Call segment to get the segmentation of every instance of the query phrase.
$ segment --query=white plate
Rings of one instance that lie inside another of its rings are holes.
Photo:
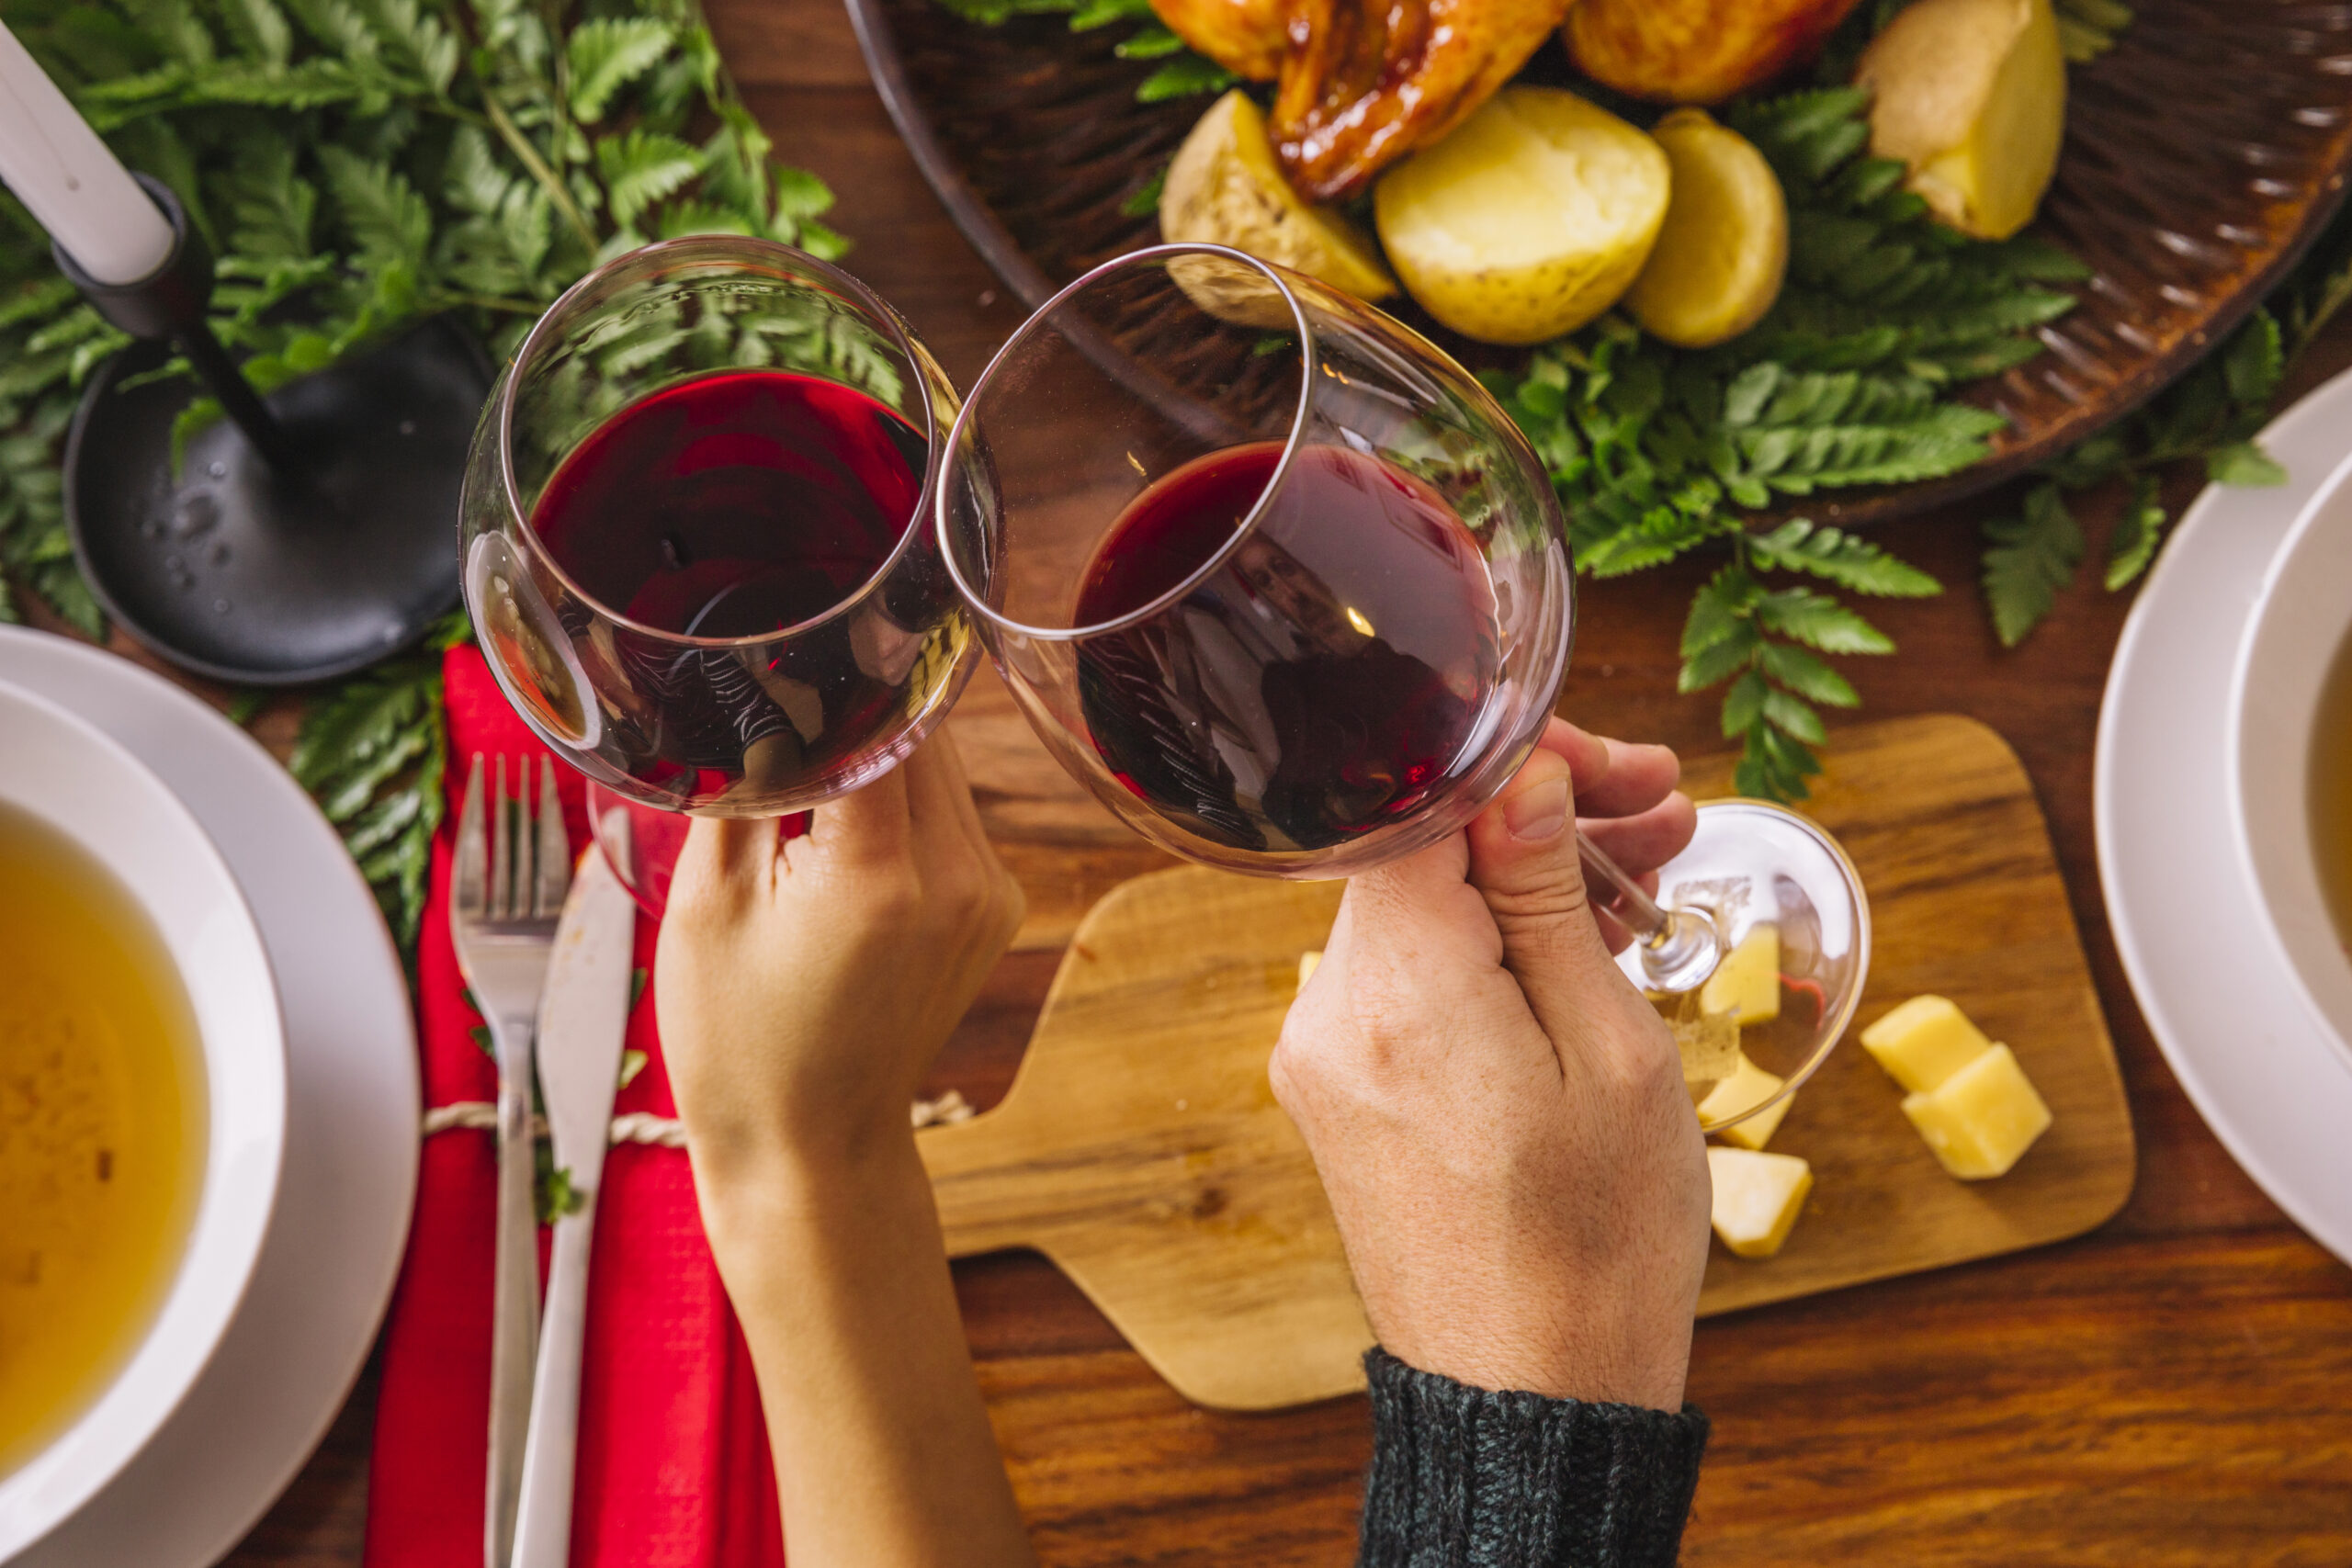
[[[37,694],[0,682],[0,796],[50,826],[129,893],[176,971],[196,1031],[201,1088],[201,1172],[168,1287],[135,1346],[102,1392],[0,1483],[0,1555],[16,1556],[64,1523],[115,1481],[169,1423],[239,1315],[276,1208],[288,1111],[285,1037],[277,987],[257,923],[224,856],[165,781],[99,728]]]
[[[2352,1125],[2352,1077],[2309,1011],[2267,932],[2239,864],[2226,788],[2228,699],[2235,655],[2270,560],[2291,526],[2352,447],[2352,372],[2327,383],[2275,422],[2262,440],[2292,478],[2273,489],[2208,488],[2179,523],[2126,624],[2109,678],[2097,746],[2095,807],[2101,882],[2120,953],[2156,1040],[2193,1103],[2238,1163],[2298,1224],[2342,1259],[2352,1263],[2352,1164],[2345,1131]]]
[[[107,1488],[11,1568],[207,1568],[249,1532],[309,1458],[344,1401],[371,1347],[400,1263],[414,1197],[420,1109],[414,1040],[404,976],[373,899],[329,825],[280,766],[252,739],[198,700],[123,660],[69,639],[0,626],[0,678],[49,697],[111,735],[162,777],[209,831],[243,888],[279,980],[287,1030],[288,1122],[280,1193],[245,1302],[211,1362],[159,1435]]]

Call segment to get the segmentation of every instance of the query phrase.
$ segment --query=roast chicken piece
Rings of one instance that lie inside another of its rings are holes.
[[[1567,14],[1574,0],[1292,0],[1288,15],[1289,49],[1283,58],[1271,125],[1277,152],[1295,188],[1311,202],[1338,201],[1362,191],[1377,173],[1417,147],[1436,141],[1479,107],[1519,70]]]
[[[1564,36],[1575,65],[1597,82],[1636,96],[1672,103],[1712,105],[1769,79],[1814,52],[1859,0],[1584,0],[1568,17]]]
[[[1155,13],[1189,48],[1249,81],[1269,81],[1277,77],[1288,41],[1284,27],[1287,0],[1149,0]]]

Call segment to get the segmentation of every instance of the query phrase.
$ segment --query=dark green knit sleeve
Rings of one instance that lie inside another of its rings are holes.
[[[1376,1348],[1366,1355],[1375,1441],[1363,1509],[1359,1568],[1668,1568],[1676,1562],[1709,1427],[1695,1406],[1676,1414],[1626,1405],[1553,1399],[1525,1392],[1489,1392],[1413,1369]]]

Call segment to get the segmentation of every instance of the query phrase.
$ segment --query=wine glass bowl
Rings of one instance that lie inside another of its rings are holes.
[[[1013,696],[1048,749],[1099,800],[1147,838],[1182,857],[1235,871],[1293,877],[1342,877],[1411,852],[1463,828],[1523,761],[1549,716],[1569,649],[1575,604],[1564,525],[1546,472],[1508,415],[1463,367],[1402,324],[1323,285],[1219,246],[1167,245],[1123,256],[1080,278],[1030,319],[982,373],[952,432],[935,504],[944,558]]]
[[[817,258],[774,242],[714,234],[653,244],[608,263],[566,292],[525,339],[492,394],[475,436],[461,505],[464,592],[483,651],[505,694],[543,741],[605,790],[635,806],[711,816],[773,817],[804,808],[868,783],[912,750],[944,716],[970,671],[970,632],[926,517],[956,398],[944,374],[894,311],[855,280]]]
[[[1713,926],[1718,953],[1730,954],[1762,924],[1776,927],[1779,953],[1779,1016],[1741,1029],[1740,1049],[1758,1067],[1784,1080],[1779,1090],[1730,1114],[1701,1117],[1703,1131],[1717,1133],[1783,1101],[1820,1067],[1853,1020],[1869,970],[1872,935],[1868,900],[1859,874],[1835,839],[1812,820],[1782,806],[1736,797],[1700,805],[1691,843],[1658,872],[1657,905],[1677,917],[1701,916]],[[1620,969],[1648,993],[1678,996],[1684,1006],[1702,1006],[1704,981],[1713,964],[1662,984],[1657,945],[1638,939],[1619,956]]]

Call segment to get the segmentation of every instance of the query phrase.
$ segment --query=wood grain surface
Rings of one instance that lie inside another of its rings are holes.
[[[1699,1326],[1689,1390],[1715,1430],[1683,1557],[1694,1568],[1846,1563],[1928,1568],[2342,1568],[2352,1563],[2352,1273],[2290,1226],[2205,1130],[2156,1050],[2125,982],[2100,900],[2091,820],[2092,755],[2100,692],[2129,596],[2106,593],[2091,568],[2059,594],[2054,618],[2019,650],[1997,648],[1974,590],[1981,519],[2017,503],[2003,492],[1902,525],[1888,541],[1951,586],[1940,599],[1871,605],[1900,656],[1841,661],[1874,718],[1956,710],[1990,724],[2018,750],[2041,800],[2120,1060],[2139,1137],[2139,1178],[2125,1209],[2089,1237],[2000,1259],[1736,1314]],[[1363,1402],[1352,1397],[1267,1415],[1217,1415],[1182,1401],[1047,1261],[1012,1253],[957,1264],[957,1287],[990,1411],[1046,1564],[1346,1568],[1369,1435]],[[959,384],[967,385],[1021,315],[944,218],[889,127],[834,0],[713,0],[721,48],[778,145],[841,193],[833,220],[859,243],[848,265],[902,309]],[[1162,864],[1081,796],[1057,811],[1040,791],[983,777],[990,829],[1023,878],[1036,915],[943,1059],[935,1083],[992,1104],[1010,1081],[1076,916],[1116,882]],[[1690,592],[1714,563],[1696,558],[1673,568],[1589,586],[1564,710],[1592,728],[1703,751],[1718,744],[1713,704],[1676,696],[1677,643]],[[358,1562],[374,1382],[364,1379],[311,1464],[230,1562],[241,1568],[346,1568]],[[964,741],[1021,723],[1000,685],[982,675],[953,721]],[[2294,370],[2290,395],[2352,364],[2352,318],[2344,319]],[[2116,491],[2082,508],[2094,563],[2125,497]],[[281,704],[259,726],[282,751],[298,712]],[[2185,504],[2198,479],[2180,475],[2166,498]],[[1025,777],[1056,771],[1035,750]]]
[[[1013,1083],[997,1108],[973,1121],[920,1134],[953,1257],[1027,1247],[1050,1258],[1178,1393],[1213,1409],[1264,1410],[1362,1391],[1361,1354],[1371,1342],[1308,1150],[1272,1098],[1266,1061],[1296,991],[1297,954],[1321,946],[1339,903],[1339,885],[1263,882],[1188,866],[1125,882],[1088,912],[1065,952]],[[1999,1181],[1963,1184],[1947,1176],[1896,1108],[1900,1091],[1857,1047],[1840,1049],[1804,1087],[1771,1145],[1811,1160],[1817,1182],[1798,1229],[1777,1258],[1746,1261],[1715,1246],[1700,1303],[1702,1316],[1979,1258],[2080,1235],[2112,1216],[2134,1180],[2134,1143],[2122,1084],[2039,807],[2018,758],[1992,729],[1966,717],[1929,716],[1859,726],[1845,733],[1811,806],[1852,856],[1871,898],[1875,955],[1860,1017],[1867,1021],[1923,989],[1951,997],[2018,1054],[2057,1120],[2019,1167]],[[1728,791],[1728,757],[1695,761],[1687,783],[1700,799]]]

